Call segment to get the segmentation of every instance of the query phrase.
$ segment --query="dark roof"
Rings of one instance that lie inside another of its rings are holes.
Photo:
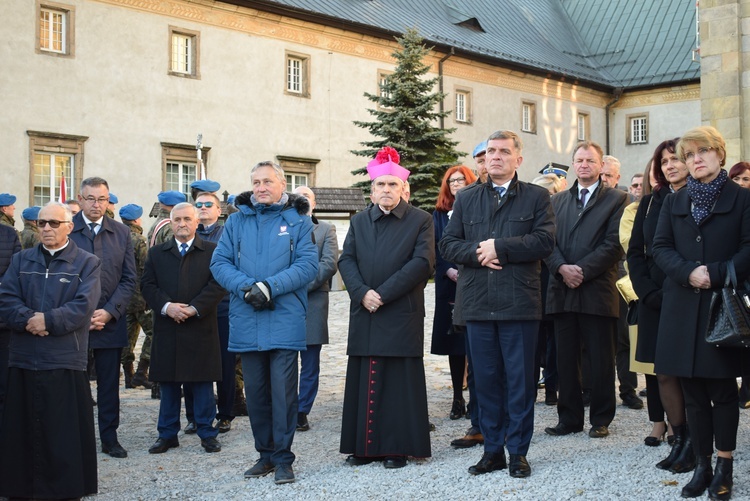
[[[644,87],[699,80],[700,64],[691,60],[695,36],[695,3],[684,0],[416,0],[225,0],[226,2],[311,20],[343,29],[364,32],[390,38],[413,26],[427,42],[440,50],[454,49],[456,53],[484,60],[585,81],[607,89]]]
[[[363,210],[367,205],[361,188],[333,188],[316,187],[311,188],[315,194],[316,202],[315,213],[327,212],[332,213],[338,212],[353,213]]]

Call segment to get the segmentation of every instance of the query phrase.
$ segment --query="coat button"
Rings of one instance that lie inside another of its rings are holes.
[[[701,261],[697,260],[699,261],[694,261],[697,263],[695,264],[701,265],[702,264]]]
[[[696,242],[701,242],[702,238],[701,236],[697,236],[696,238]]]
[[[695,288],[694,291],[695,294],[699,294],[700,293],[700,289],[699,288]]]

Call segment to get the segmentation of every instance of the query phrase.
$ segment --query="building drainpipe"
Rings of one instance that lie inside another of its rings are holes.
[[[614,99],[605,106],[606,138],[606,154],[611,154],[610,149],[610,111],[611,107],[619,101],[621,97],[623,92],[623,88],[619,87],[614,89],[613,93]]]
[[[439,91],[442,97],[441,97],[439,105],[440,117],[440,129],[444,129],[444,116],[442,116],[444,109],[444,96],[442,96],[444,87],[443,84],[443,63],[455,54],[454,48],[451,46],[450,52],[440,59],[438,63],[439,77]]]

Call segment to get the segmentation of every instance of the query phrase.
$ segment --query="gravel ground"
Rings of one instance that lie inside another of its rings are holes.
[[[650,431],[646,410],[631,410],[619,404],[608,438],[591,440],[585,432],[560,438],[547,436],[542,429],[557,424],[556,408],[543,405],[543,390],[536,405],[535,431],[528,457],[533,472],[529,479],[512,479],[505,470],[475,477],[467,474],[467,468],[478,461],[482,453],[481,447],[454,451],[449,445],[451,440],[463,435],[469,424],[468,420],[451,421],[448,417],[452,397],[447,357],[425,355],[430,420],[438,428],[432,434],[432,459],[410,460],[408,466],[399,470],[387,470],[379,463],[350,468],[338,450],[346,361],[345,355],[349,300],[345,292],[332,292],[329,322],[332,344],[323,348],[320,391],[310,416],[311,431],[296,434],[293,449],[297,456],[294,468],[297,478],[296,483],[276,486],[271,475],[258,479],[243,479],[243,472],[258,459],[247,417],[235,418],[231,432],[218,436],[224,450],[216,454],[204,453],[197,435],[179,435],[180,447],[159,455],[149,455],[147,450],[157,437],[158,401],[150,400],[150,391],[121,389],[122,408],[119,441],[130,452],[127,459],[114,459],[99,452],[99,493],[96,500],[209,499],[487,499],[505,498],[542,500],[563,499],[606,499],[649,500],[680,499],[680,488],[690,479],[691,474],[675,475],[652,466],[669,452],[668,446],[645,447],[642,440]],[[749,467],[744,461],[750,437],[747,412],[742,412],[734,472],[735,486],[733,499],[750,499]],[[434,287],[431,283],[426,292],[428,315],[425,324],[425,353],[429,353]],[[644,388],[642,375],[638,384]]]

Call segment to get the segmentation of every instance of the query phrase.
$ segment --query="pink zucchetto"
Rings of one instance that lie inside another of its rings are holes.
[[[410,171],[398,165],[400,157],[397,151],[389,146],[384,146],[377,154],[374,160],[370,161],[367,165],[367,171],[371,180],[374,180],[378,177],[385,175],[392,175],[397,177],[403,181],[406,181],[410,174]]]

